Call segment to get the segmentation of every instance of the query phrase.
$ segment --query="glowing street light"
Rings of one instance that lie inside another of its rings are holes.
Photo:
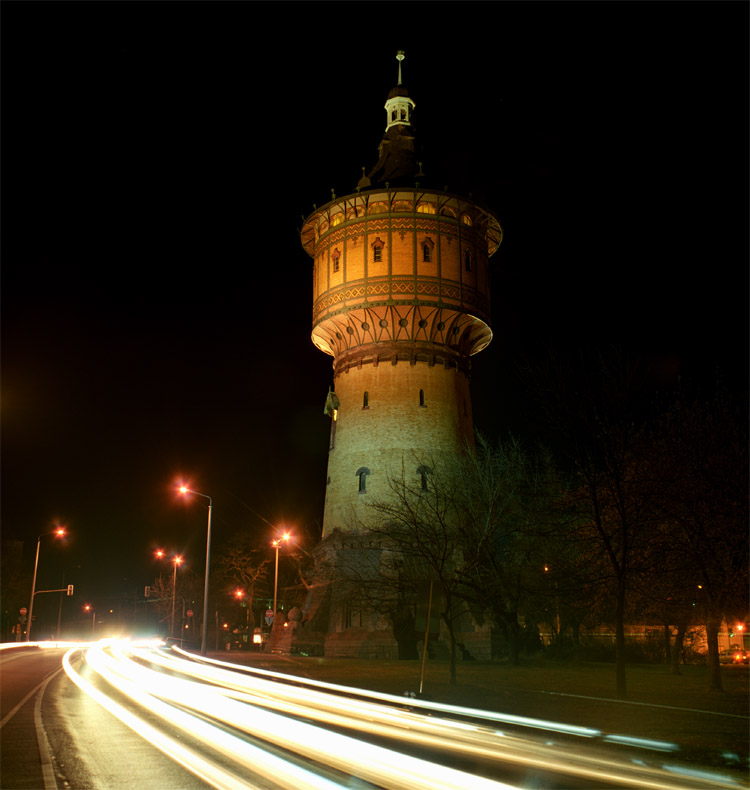
[[[28,622],[26,636],[26,641],[30,641],[30,636],[32,625],[33,609],[37,574],[41,539],[45,535],[53,535],[59,538],[66,536],[66,527],[59,526],[50,532],[43,533],[38,537],[36,549],[35,563],[33,577],[30,603],[28,609]]]
[[[291,538],[291,534],[288,532],[284,532],[280,538],[272,541],[272,545],[275,549],[275,570],[274,593],[273,615],[272,626],[275,632],[276,625],[277,603],[278,573],[279,549],[281,542],[288,542]]]
[[[210,496],[194,491],[183,485],[179,487],[179,492],[184,495],[188,494],[192,494],[203,497],[209,500],[208,509],[206,552],[206,561],[204,585],[204,600],[202,629],[201,648],[201,655],[206,656],[207,640],[208,610],[209,578],[211,537],[212,499]]]

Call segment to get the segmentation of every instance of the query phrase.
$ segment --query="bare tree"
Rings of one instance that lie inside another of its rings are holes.
[[[660,502],[670,546],[673,566],[684,569],[681,578],[682,587],[679,597],[683,605],[695,609],[705,625],[708,644],[710,690],[723,690],[719,666],[718,635],[722,619],[738,618],[744,620],[748,610],[748,449],[747,408],[737,408],[723,392],[707,397],[680,397],[659,425],[658,462],[669,472]]]
[[[466,588],[463,592],[475,602],[474,610],[489,610],[494,620],[504,631],[508,640],[511,664],[519,664],[520,632],[519,613],[528,612],[535,586],[534,578],[549,559],[545,547],[545,542],[552,510],[551,503],[558,492],[549,458],[545,453],[528,454],[515,437],[492,446],[484,437],[478,436],[476,453],[466,453],[454,463],[453,472],[460,481],[462,523],[460,537],[463,556],[471,561],[465,564],[471,571],[465,578]]]
[[[566,506],[571,516],[568,538],[590,546],[588,553],[612,599],[615,636],[616,691],[619,697],[627,697],[625,662],[625,620],[628,604],[628,592],[643,555],[651,530],[657,521],[654,498],[659,486],[653,474],[656,467],[642,462],[648,453],[648,443],[642,427],[648,410],[642,369],[637,359],[629,358],[617,348],[606,353],[583,354],[577,359],[553,360],[547,367],[539,366],[532,373],[548,422],[555,432],[561,460],[568,465],[571,475]]]
[[[216,555],[216,566],[220,577],[224,580],[225,584],[240,588],[244,594],[248,609],[248,626],[251,630],[255,625],[254,605],[256,597],[264,592],[269,575],[268,567],[270,560],[266,552],[252,545],[251,538],[241,532],[233,538]]]
[[[368,521],[365,529],[368,536],[379,540],[383,548],[377,568],[380,587],[398,610],[403,607],[405,595],[414,594],[419,581],[432,581],[439,593],[436,598],[449,641],[449,676],[451,684],[456,682],[456,644],[455,627],[456,619],[467,611],[464,594],[474,558],[464,555],[462,540],[461,479],[450,459],[418,461],[417,468],[423,471],[413,477],[407,476],[403,466],[400,476],[388,479],[389,495],[368,504]],[[376,574],[376,568],[371,565],[371,573]]]

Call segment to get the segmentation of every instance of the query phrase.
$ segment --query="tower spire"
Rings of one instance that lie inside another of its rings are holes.
[[[400,86],[402,85],[402,79],[401,62],[405,59],[405,54],[403,50],[398,50],[396,56],[398,63],[398,80],[397,85]]]

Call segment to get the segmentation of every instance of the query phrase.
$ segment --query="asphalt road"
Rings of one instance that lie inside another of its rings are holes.
[[[126,790],[166,790],[204,790],[209,786],[156,749],[134,731],[120,722],[69,680],[62,668],[62,658],[68,648],[37,649],[32,647],[0,651],[0,789],[5,790]],[[79,653],[75,662],[79,667],[83,658]]]
[[[606,733],[567,725],[556,728],[507,714],[453,708],[438,703],[325,685],[311,679],[270,677],[268,671],[224,665],[217,656],[201,662],[188,654],[121,643],[79,649],[26,647],[0,650],[1,790],[133,790],[191,790],[212,787],[234,790],[311,790],[339,788],[406,790],[498,790],[509,787],[560,788],[689,788],[735,790],[743,784],[666,769],[673,757],[648,756],[652,746],[630,744],[637,759],[622,759],[622,744],[614,751]]]

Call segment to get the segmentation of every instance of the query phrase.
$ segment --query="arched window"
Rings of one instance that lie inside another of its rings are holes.
[[[372,243],[373,257],[373,262],[381,262],[383,259],[383,251],[384,243],[378,238]]]
[[[432,262],[432,255],[434,246],[434,242],[430,238],[426,238],[422,244],[422,253],[424,262]]]
[[[432,469],[426,466],[421,466],[416,470],[418,475],[420,475],[421,481],[421,489],[425,492],[428,488],[428,484],[427,480],[428,476],[432,474]]]
[[[358,493],[362,494],[366,492],[366,477],[371,473],[369,469],[365,467],[360,467],[355,474],[358,479]]]
[[[472,226],[473,222],[472,217],[468,214],[462,214],[460,219],[462,223],[468,226]]]
[[[338,272],[340,264],[340,252],[336,248],[332,254],[333,268],[333,272]]]

